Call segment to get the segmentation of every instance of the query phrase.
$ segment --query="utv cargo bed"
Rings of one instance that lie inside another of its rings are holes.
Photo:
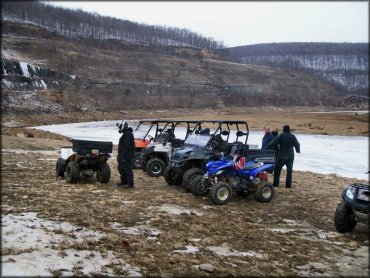
[[[244,156],[246,157],[246,162],[250,161],[268,163],[275,164],[276,160],[276,151],[274,150],[267,150],[247,149],[249,150],[245,150]]]

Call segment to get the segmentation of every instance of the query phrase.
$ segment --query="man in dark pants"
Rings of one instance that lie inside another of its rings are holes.
[[[293,146],[298,154],[300,151],[300,144],[294,135],[290,133],[290,129],[289,125],[284,125],[283,129],[283,133],[280,134],[276,137],[267,145],[266,149],[273,149],[277,146],[279,147],[279,151],[277,161],[275,165],[274,178],[273,186],[277,187],[279,186],[279,182],[282,166],[286,165],[287,170],[286,183],[286,188],[291,188],[292,182],[292,177],[294,157],[294,153]]]
[[[117,185],[122,186],[125,188],[134,187],[134,180],[132,168],[135,150],[135,146],[134,137],[132,131],[133,131],[131,127],[128,127],[128,123],[126,121],[122,121],[122,122],[119,126],[119,131],[122,135],[119,141],[118,148],[117,163],[118,161],[118,170],[120,174],[121,180]]]

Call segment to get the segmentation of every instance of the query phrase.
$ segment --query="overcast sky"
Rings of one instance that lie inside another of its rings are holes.
[[[355,1],[323,2],[319,1],[307,2],[282,1],[266,2],[237,1],[233,2],[227,1],[203,2],[199,1],[167,2],[154,1],[150,2],[134,1],[97,1],[91,2],[87,1],[79,2],[58,1],[47,3],[67,8],[80,9],[90,12],[95,12],[101,15],[114,17],[151,25],[162,25],[189,29],[206,37],[210,37],[218,41],[222,41],[228,47],[262,43],[281,42],[369,42],[369,1]]]

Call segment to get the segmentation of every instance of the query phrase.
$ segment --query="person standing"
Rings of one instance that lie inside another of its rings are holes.
[[[271,133],[273,136],[273,138],[277,137],[279,133],[279,131],[277,127],[274,127],[271,132]],[[276,144],[272,149],[276,151],[276,155],[278,155],[279,150],[279,146]]]
[[[132,168],[135,150],[135,145],[132,127],[128,127],[128,123],[126,121],[122,121],[122,122],[119,126],[119,133],[122,133],[122,137],[121,135],[118,146],[118,156],[117,154],[118,169],[120,176],[120,182],[116,184],[125,188],[134,187],[134,180]]]
[[[274,172],[274,180],[273,185],[278,188],[280,178],[281,170],[284,165],[287,169],[286,184],[286,188],[291,188],[292,182],[292,177],[294,157],[294,153],[293,146],[296,152],[300,154],[300,144],[295,136],[296,135],[291,134],[289,125],[284,125],[283,129],[283,133],[280,134],[276,137],[267,145],[266,149],[273,149],[277,145],[279,148],[278,156]]]
[[[271,132],[271,134],[272,134],[274,138],[279,134],[279,131],[277,127],[274,127]]]
[[[266,126],[264,129],[265,134],[264,135],[262,139],[262,144],[261,149],[265,149],[266,147],[274,138],[270,131],[270,127]]]

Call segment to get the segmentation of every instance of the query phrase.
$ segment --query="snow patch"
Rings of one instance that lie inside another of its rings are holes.
[[[113,268],[119,266],[123,271],[127,271],[130,276],[142,276],[137,267],[133,267],[117,256],[111,250],[103,254],[99,252],[91,250],[78,250],[71,248],[64,249],[62,244],[71,244],[82,242],[85,240],[98,240],[105,235],[99,232],[78,227],[66,222],[58,223],[53,221],[42,219],[37,217],[37,213],[28,212],[17,215],[9,214],[2,217],[2,250],[1,267],[3,276],[50,276],[54,275],[71,276],[75,275],[77,269],[81,275],[88,275],[97,274],[112,275],[116,274]]]
[[[201,216],[204,214],[201,212],[199,212],[195,210],[186,209],[186,208],[180,206],[169,204],[163,204],[159,209],[160,211],[165,212],[169,214],[180,215],[185,214],[192,215]]]
[[[178,250],[172,251],[175,253],[185,253],[194,254],[198,252],[199,252],[199,248],[191,245],[188,245],[184,247],[187,249],[182,250]]]
[[[254,251],[241,252],[230,248],[227,243],[224,243],[220,246],[210,246],[206,248],[215,254],[221,256],[246,256],[253,257],[262,258],[265,256],[264,255]]]

